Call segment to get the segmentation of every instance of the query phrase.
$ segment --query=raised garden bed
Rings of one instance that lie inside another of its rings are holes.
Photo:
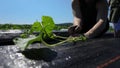
[[[95,39],[91,39],[84,42],[71,43],[67,43],[62,45],[51,48],[46,47],[41,44],[41,45],[41,47],[37,46],[40,45],[39,43],[32,44],[30,47],[32,49],[28,49],[24,51],[20,51],[19,47],[13,44],[10,45],[8,42],[11,42],[14,37],[18,37],[20,35],[18,34],[3,34],[6,36],[2,36],[1,34],[0,47],[0,55],[1,55],[0,59],[1,63],[0,62],[0,67],[7,68],[98,68],[110,68],[114,67],[116,68],[120,68],[119,61],[120,59],[114,60],[114,62],[108,63],[111,59],[112,60],[118,56],[120,56],[120,49],[119,51],[120,45],[120,39],[113,38],[113,34],[107,34],[100,38]],[[58,34],[65,35],[65,34],[67,35],[69,33],[59,32],[55,32]],[[7,42],[7,40],[8,40],[10,41]],[[109,63],[106,65],[104,64]]]

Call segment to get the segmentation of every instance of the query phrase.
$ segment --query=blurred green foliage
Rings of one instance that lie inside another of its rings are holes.
[[[26,30],[31,28],[32,24],[0,24],[0,30],[4,30],[13,29],[19,29]],[[62,24],[56,24],[56,28],[55,26],[54,30],[66,29],[73,24],[71,23],[64,23]]]
[[[110,25],[108,32],[114,32],[114,28],[111,26]]]
[[[5,30],[12,29],[16,29],[27,30],[31,28],[32,24],[21,24],[23,25],[19,24],[0,24],[0,30]],[[54,29],[54,30],[67,29],[69,29],[67,28],[73,24],[71,23],[64,23],[60,24],[56,24],[55,28]],[[112,26],[110,26],[108,31],[110,32],[114,32],[114,30]]]
[[[31,25],[27,24],[19,25],[21,24],[0,24],[0,30],[4,30],[13,29],[30,29],[31,27]]]

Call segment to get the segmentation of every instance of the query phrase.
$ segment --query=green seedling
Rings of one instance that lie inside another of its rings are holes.
[[[68,37],[64,37],[55,35],[52,31],[54,30],[55,24],[53,20],[50,16],[42,16],[42,21],[40,22],[38,21],[34,22],[34,23],[29,31],[24,33],[25,34],[21,34],[21,37],[23,38],[17,38],[12,41],[14,41],[16,45],[20,46],[22,49],[23,50],[27,49],[29,45],[33,43],[33,42],[37,42],[36,41],[45,45],[49,47],[57,46],[63,44],[67,42],[72,42],[81,41],[85,41],[86,39],[87,38],[83,36],[77,37],[70,37],[72,36]],[[50,44],[46,42],[47,40],[48,39],[55,40],[59,40],[59,42],[52,44]],[[38,35],[37,36],[32,33],[37,32],[40,34]],[[57,39],[58,38],[60,39]]]

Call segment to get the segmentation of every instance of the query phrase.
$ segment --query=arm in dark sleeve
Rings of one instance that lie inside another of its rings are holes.
[[[76,25],[80,25],[81,23],[81,16],[82,18],[80,7],[80,0],[72,0],[72,8],[74,19],[74,23],[72,24]]]
[[[99,0],[97,4],[97,12],[98,10],[97,15],[97,20],[98,22],[101,18],[104,22],[106,22],[108,14],[108,4],[107,0]]]
[[[97,10],[97,23],[88,31],[83,35],[87,36],[88,38],[92,38],[98,35],[102,32],[103,32],[103,31],[106,27],[107,23],[108,9],[108,5],[107,0],[99,0],[96,6]]]

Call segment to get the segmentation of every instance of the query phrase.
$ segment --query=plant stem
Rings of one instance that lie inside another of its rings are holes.
[[[57,36],[55,36],[56,38],[67,39],[67,37]]]
[[[45,45],[51,47],[60,45],[68,41],[69,40],[65,40],[55,44],[51,44],[51,45],[47,43],[42,39],[41,38],[41,42]]]

